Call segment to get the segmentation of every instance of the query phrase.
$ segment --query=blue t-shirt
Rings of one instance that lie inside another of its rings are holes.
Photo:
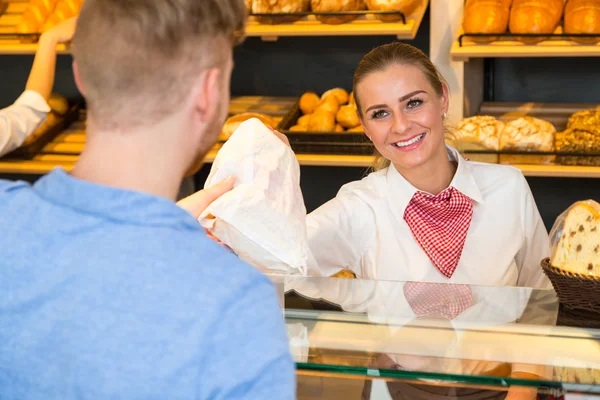
[[[0,399],[291,399],[295,397],[295,370],[289,351],[282,313],[272,285],[267,278],[208,238],[193,217],[168,200],[140,193],[101,186],[77,179],[58,169],[31,185],[0,180]]]

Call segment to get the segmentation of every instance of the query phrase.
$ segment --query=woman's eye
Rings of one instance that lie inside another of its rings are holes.
[[[372,119],[379,119],[385,117],[387,114],[387,112],[383,110],[379,110],[372,113]]]
[[[407,104],[407,108],[409,109],[413,109],[419,107],[423,102],[422,100],[418,99],[411,99]]]

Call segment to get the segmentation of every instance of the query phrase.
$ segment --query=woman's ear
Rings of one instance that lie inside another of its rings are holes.
[[[448,113],[449,105],[449,89],[446,83],[442,83],[442,96],[441,100],[442,112],[444,115]]]

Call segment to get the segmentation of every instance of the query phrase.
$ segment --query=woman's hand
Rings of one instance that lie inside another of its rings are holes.
[[[233,189],[235,182],[235,177],[230,176],[223,181],[207,189],[201,190],[177,202],[177,205],[187,211],[197,220],[200,216],[209,205],[221,196]]]
[[[47,31],[43,33],[40,40],[44,39],[49,41],[55,44],[60,43],[66,43],[71,41],[74,35],[77,22],[77,16],[60,23]]]

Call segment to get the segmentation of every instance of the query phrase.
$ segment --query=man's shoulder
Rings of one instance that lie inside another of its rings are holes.
[[[0,179],[0,194],[2,194],[10,192],[19,189],[30,187],[31,186],[27,183],[22,181],[14,181],[4,180]]]

